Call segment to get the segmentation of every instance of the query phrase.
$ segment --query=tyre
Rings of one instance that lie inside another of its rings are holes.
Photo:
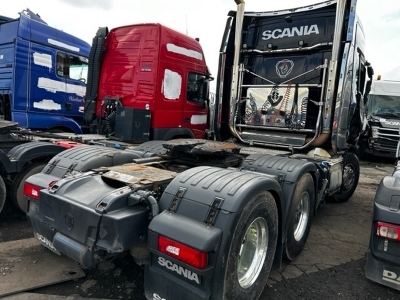
[[[24,197],[23,192],[25,180],[29,177],[42,171],[42,169],[46,166],[46,162],[36,162],[26,167],[17,174],[13,181],[11,185],[11,199],[14,205],[22,211],[27,213],[27,206],[28,202],[26,198]]]
[[[347,153],[345,160],[345,164],[343,168],[343,176],[341,189],[339,193],[333,195],[333,200],[338,203],[342,203],[349,200],[353,194],[358,184],[359,179],[360,171],[359,161],[356,155],[352,153]]]
[[[229,251],[227,265],[224,282],[224,299],[258,299],[265,286],[271,268],[275,253],[277,243],[278,229],[278,213],[275,201],[272,195],[265,191],[258,194],[248,202],[242,212],[233,234],[232,240]]]
[[[0,177],[0,214],[4,206],[6,199],[6,186],[2,177]]]
[[[287,236],[283,256],[284,260],[289,261],[293,261],[302,251],[307,240],[311,225],[315,203],[315,188],[312,176],[308,173],[305,173],[297,183],[293,197],[288,219],[288,223]]]

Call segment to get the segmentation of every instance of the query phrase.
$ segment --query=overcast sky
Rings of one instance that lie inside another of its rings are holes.
[[[214,77],[217,75],[218,53],[226,20],[226,16],[229,10],[236,10],[236,3],[232,0],[101,0],[12,0],[3,5],[0,14],[10,17],[18,17],[18,12],[28,8],[39,15],[50,25],[81,38],[90,44],[98,28],[106,26],[110,29],[124,25],[148,22],[157,22],[194,37],[198,37],[203,47],[207,63]],[[358,0],[357,13],[360,17],[366,34],[366,56],[373,66],[376,74],[385,74],[400,66],[399,54],[400,50],[400,0]],[[255,0],[246,0],[246,11],[267,11],[291,8],[322,2],[317,0],[285,0],[277,1]]]

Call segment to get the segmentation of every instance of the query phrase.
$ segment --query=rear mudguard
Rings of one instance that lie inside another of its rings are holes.
[[[61,152],[65,150],[65,148],[61,146],[52,143],[46,142],[29,142],[17,146],[11,149],[8,153],[8,162],[4,166],[6,173],[15,173],[20,172],[27,163],[31,161],[43,158],[43,160],[47,160]],[[2,159],[3,162],[3,156]]]
[[[138,159],[146,156],[148,153],[136,150],[134,151],[117,149],[108,147],[91,145],[89,146],[86,145],[82,146],[71,148],[61,152],[53,157],[47,164],[40,173],[29,178],[30,183],[43,188],[46,188],[50,182],[57,181],[68,174],[75,174],[84,172],[101,167],[108,167],[132,162],[134,159]]]
[[[55,177],[62,178],[66,173],[75,171],[84,172],[96,168],[113,166],[132,162],[135,159],[142,157],[140,151],[133,151],[116,149],[102,146],[96,146],[93,145],[89,146],[81,146],[69,149],[53,157],[49,162],[42,172],[51,175]]]
[[[317,188],[318,176],[317,168],[315,163],[303,160],[280,156],[265,154],[255,154],[247,157],[242,163],[240,167],[243,169],[270,175],[276,176],[280,185],[281,185],[283,198],[281,203],[282,219],[282,228],[281,235],[279,235],[280,243],[278,240],[278,246],[286,241],[287,226],[289,214],[296,185],[296,184],[304,173],[310,173],[314,179],[316,195],[315,194],[315,199],[317,199],[318,187]],[[315,206],[314,211],[319,203],[315,203],[316,207]]]
[[[180,174],[168,185],[159,202],[161,214],[155,217],[150,224],[148,239],[150,254],[150,263],[145,270],[145,291],[147,299],[153,299],[154,293],[166,299],[209,299],[211,295],[217,299],[222,298],[225,274],[227,265],[229,249],[234,233],[235,227],[243,209],[249,200],[262,191],[270,191],[278,203],[281,201],[282,193],[281,188],[275,177],[259,173],[233,169],[225,169],[214,167],[195,167]],[[159,234],[202,251],[209,252],[209,262],[207,267],[201,271],[164,254],[158,252],[158,238]]]

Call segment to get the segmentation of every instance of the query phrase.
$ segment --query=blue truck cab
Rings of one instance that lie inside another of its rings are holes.
[[[88,60],[90,45],[84,41],[61,30],[51,27],[37,15],[28,9],[21,12],[19,18],[14,19],[8,17],[0,16],[0,119],[8,120],[16,122],[22,127],[37,130],[47,130],[55,132],[65,131],[69,132],[82,133],[81,125],[83,120],[84,97],[86,90],[86,81]]]

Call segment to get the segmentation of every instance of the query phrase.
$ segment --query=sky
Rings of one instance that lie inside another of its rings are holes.
[[[199,38],[209,67],[213,76],[217,77],[218,55],[228,11],[237,9],[234,0],[101,0],[14,0],[1,7],[1,15],[14,18],[18,17],[18,12],[27,8],[36,13],[51,26],[62,30],[78,37],[86,41],[90,44],[98,28],[106,26],[110,29],[120,26],[132,24],[153,22],[160,23],[195,38]],[[375,75],[379,74],[385,79],[400,80],[400,0],[357,0],[357,11],[364,28],[366,39],[366,56],[374,68]],[[285,0],[277,1],[255,0],[246,0],[245,11],[269,11],[293,8],[323,2],[320,0]]]

